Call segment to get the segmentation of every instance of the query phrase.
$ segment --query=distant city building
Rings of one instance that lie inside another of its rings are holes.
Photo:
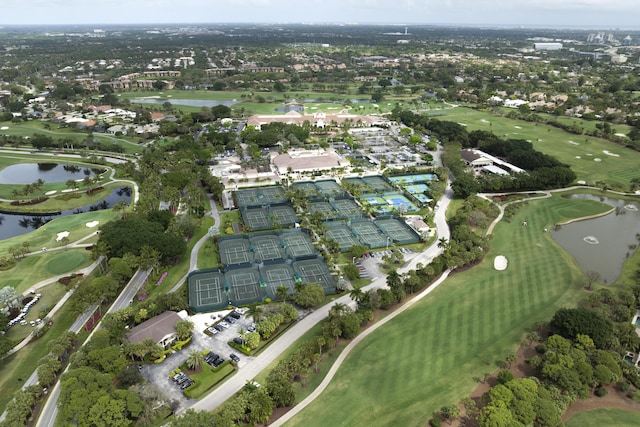
[[[547,42],[543,42],[541,43],[534,43],[533,48],[534,46],[534,50],[538,51],[547,50],[559,50],[563,48],[563,44],[555,42],[551,43]]]

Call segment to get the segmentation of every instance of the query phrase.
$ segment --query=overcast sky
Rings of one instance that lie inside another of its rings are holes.
[[[311,0],[0,0],[0,25],[67,24],[189,23],[253,23],[257,22],[280,23],[323,23],[327,22],[346,23],[452,24],[481,24],[541,26],[592,27],[605,28],[636,27],[640,25],[640,0],[323,0],[319,1]]]

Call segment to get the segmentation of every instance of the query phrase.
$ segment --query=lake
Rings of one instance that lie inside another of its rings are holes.
[[[109,196],[97,203],[73,209],[63,211],[56,215],[36,215],[14,214],[0,214],[0,240],[2,240],[24,234],[39,228],[54,219],[70,215],[93,211],[101,210],[110,208],[121,200],[124,200],[130,204],[132,191],[130,187],[125,186],[113,190]]]
[[[40,179],[47,183],[65,182],[70,179],[75,180],[81,180],[88,175],[90,177],[103,172],[104,170],[69,164],[45,163],[25,163],[11,165],[5,168],[0,171],[0,184],[30,184],[35,182]]]
[[[619,277],[624,261],[635,251],[640,239],[640,203],[590,195],[574,195],[573,198],[584,198],[602,201],[616,208],[614,212],[599,218],[575,222],[557,227],[551,232],[552,238],[574,257],[583,271],[595,271],[599,273],[603,282],[611,284]]]
[[[173,105],[193,106],[198,107],[212,107],[222,105],[230,107],[240,102],[236,100],[208,100],[186,99],[177,99],[171,98],[167,99],[151,98],[135,98],[130,100],[130,102],[135,103],[160,104],[161,105],[165,103],[165,102],[169,102]]]

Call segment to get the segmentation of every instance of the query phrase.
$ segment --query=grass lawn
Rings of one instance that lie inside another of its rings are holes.
[[[20,351],[15,354],[4,359],[0,365],[0,395],[0,408],[6,408],[6,406],[13,396],[14,392],[19,389],[36,368],[36,363],[48,354],[47,344],[51,341],[56,339],[73,324],[76,317],[68,308],[63,307],[52,319],[53,324],[50,330],[46,332],[44,336],[37,340],[32,342]]]
[[[197,268],[201,270],[204,269],[216,268],[219,264],[219,257],[216,246],[212,240],[213,239],[208,239],[201,247],[198,253],[198,257]]]
[[[500,117],[491,113],[464,108],[448,109],[444,115],[436,117],[440,120],[453,121],[466,125],[469,132],[478,129],[490,131],[503,138],[523,139],[532,141],[533,147],[537,150],[555,157],[560,161],[570,165],[577,176],[577,180],[583,180],[592,185],[597,181],[604,181],[613,186],[628,189],[630,180],[635,177],[640,177],[640,153],[605,140],[583,135],[575,135],[551,126]],[[602,151],[607,151],[618,156],[607,155]],[[593,160],[597,158],[601,159],[600,163]]]
[[[90,252],[83,248],[47,252],[30,256],[20,259],[16,265],[12,269],[4,271],[0,271],[0,282],[5,286],[11,286],[15,288],[17,293],[22,293],[35,284],[46,278],[76,271],[91,264]]]
[[[105,183],[102,190],[96,191],[89,195],[86,193],[86,189],[78,189],[73,195],[61,194],[53,195],[47,200],[41,203],[25,206],[14,206],[7,202],[0,202],[0,208],[13,212],[57,212],[92,205],[100,202],[109,196],[115,190],[127,185],[121,182]],[[14,199],[11,193],[11,189],[23,186],[10,185],[0,185],[0,198]],[[64,184],[58,183],[43,186],[43,193],[54,187],[58,189],[63,189]],[[39,197],[34,194],[23,199],[27,200]],[[131,189],[132,194],[134,189]]]
[[[628,427],[634,427],[639,425],[640,415],[637,413],[616,409],[598,409],[589,411],[581,412],[575,415],[566,423],[567,427],[596,427],[605,426]]]
[[[89,222],[98,221],[100,225],[112,220],[118,216],[113,210],[102,210],[100,211],[88,212],[80,214],[67,216],[55,219],[49,222],[45,225],[29,233],[0,241],[0,254],[8,254],[8,248],[15,246],[22,246],[24,242],[28,242],[30,251],[36,251],[43,247],[51,248],[60,246],[60,243],[56,242],[57,233],[64,231],[69,231],[69,241],[73,242],[97,231],[96,227],[90,228],[85,225]]]
[[[412,426],[425,425],[432,413],[445,405],[456,403],[471,392],[484,372],[493,372],[506,354],[514,350],[527,329],[537,321],[549,319],[558,307],[571,306],[583,294],[584,276],[570,255],[560,248],[543,229],[562,220],[607,211],[609,207],[598,202],[570,200],[555,196],[550,199],[531,202],[519,209],[510,223],[502,223],[495,229],[490,252],[483,263],[469,270],[455,274],[429,296],[368,337],[350,354],[327,391],[287,425],[321,426],[328,425],[393,425]],[[493,270],[493,258],[503,253],[509,260],[509,268],[501,273]],[[523,220],[528,221],[529,227],[519,226]]]
[[[188,389],[189,398],[190,397],[197,400],[209,392],[219,384],[225,381],[228,377],[236,372],[236,368],[227,360],[216,373],[206,362],[203,362],[202,371],[199,373],[190,375],[192,379],[196,382],[193,386]]]
[[[1,135],[24,136],[32,136],[36,134],[41,134],[56,138],[69,138],[78,141],[85,140],[89,136],[87,132],[73,130],[72,128],[58,128],[56,124],[51,124],[50,129],[45,129],[44,125],[49,122],[31,121],[18,123],[8,122],[0,122],[0,127],[8,127],[8,129],[0,131]],[[124,149],[127,154],[142,152],[144,147],[137,144],[134,138],[120,137],[115,137],[111,135],[99,133],[93,133],[94,140],[106,143],[115,143]]]
[[[55,282],[46,286],[38,291],[42,296],[38,303],[34,305],[25,318],[26,322],[34,321],[39,318],[42,319],[47,315],[41,315],[40,311],[43,310],[50,311],[68,290],[64,285]],[[29,325],[15,325],[7,331],[7,338],[13,340],[20,341],[30,334],[34,328]]]

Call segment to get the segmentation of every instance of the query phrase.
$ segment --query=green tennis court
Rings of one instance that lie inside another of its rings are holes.
[[[249,239],[243,236],[244,237],[236,237],[224,239],[219,239],[218,244],[221,263],[225,266],[230,266],[246,264],[252,262],[253,258],[250,252],[250,244]]]
[[[295,281],[293,268],[289,265],[285,264],[279,264],[277,265],[269,265],[261,269],[262,278],[263,278],[267,285],[266,291],[270,298],[275,299],[280,297],[277,294],[277,288],[282,285],[288,288],[290,295],[295,291]]]
[[[325,220],[330,219],[334,219],[338,217],[338,214],[332,206],[327,202],[311,202],[307,204],[307,208],[310,214],[314,214],[315,212],[319,212]]]
[[[188,297],[190,309],[196,312],[214,310],[221,306],[227,304],[227,299],[223,292],[224,275],[216,270],[210,270],[206,271],[199,271],[193,272],[189,275],[187,280],[188,284]]]
[[[335,197],[340,195],[344,193],[340,186],[338,185],[336,181],[330,180],[326,180],[322,181],[318,181],[314,183],[318,191],[323,195],[329,197]]]
[[[261,301],[266,297],[266,293],[260,285],[258,268],[242,268],[240,269],[231,269],[225,273],[225,281],[229,286],[228,298],[232,305],[244,305],[256,302]]]
[[[354,237],[352,230],[346,224],[340,223],[326,223],[327,229],[326,234],[328,238],[335,240],[339,244],[341,251],[348,251],[351,247],[360,243],[356,237]]]
[[[358,205],[351,199],[345,199],[337,199],[331,202],[331,204],[338,213],[339,217],[352,219],[355,218],[363,218],[363,213]]]
[[[281,236],[282,241],[288,255],[291,259],[297,259],[305,257],[316,256],[318,252],[311,239],[307,234],[297,231],[298,232],[283,233]]]
[[[275,235],[253,235],[249,237],[250,243],[250,249],[253,250],[255,262],[272,261],[285,259],[285,252],[281,245],[279,237]]]
[[[299,218],[292,207],[288,205],[282,205],[278,206],[273,206],[269,209],[269,213],[271,217],[271,222],[275,227],[275,223],[283,227],[287,227],[292,226],[298,222],[299,222]]]
[[[420,236],[404,222],[401,220],[393,218],[390,219],[376,220],[375,225],[387,236],[393,240],[391,241],[402,244],[416,243],[420,241]]]
[[[362,180],[365,184],[373,189],[378,192],[383,192],[388,191],[394,189],[383,177],[379,176],[370,176],[368,177],[363,177]]]
[[[370,221],[366,221],[362,222],[352,222],[350,226],[356,236],[363,245],[366,245],[372,248],[385,246],[388,238]]]
[[[326,292],[336,292],[336,282],[325,263],[319,259],[311,259],[307,260],[297,261],[293,263],[294,272],[300,277],[303,282],[308,283],[320,283]]]
[[[266,209],[258,208],[253,208],[251,209],[245,209],[241,210],[241,214],[243,221],[247,227],[254,231],[259,230],[267,230],[272,228],[272,223],[268,216],[268,212]]]

